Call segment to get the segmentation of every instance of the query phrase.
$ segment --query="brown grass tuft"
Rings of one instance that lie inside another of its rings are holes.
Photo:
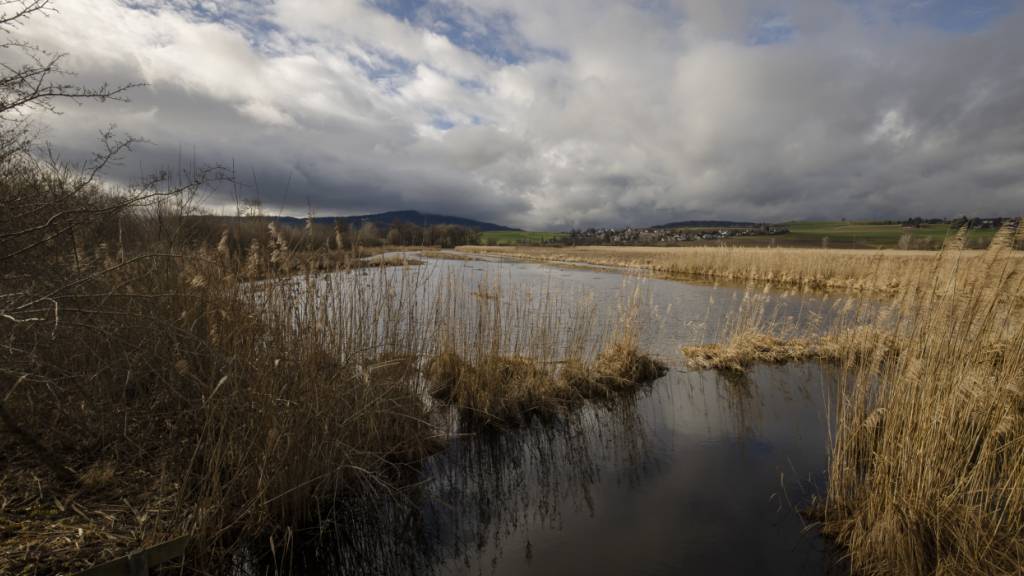
[[[539,365],[535,360],[520,356],[487,356],[470,363],[448,351],[431,360],[428,372],[434,397],[456,406],[470,423],[495,426],[514,425],[525,422],[532,416],[556,414],[565,408],[568,397],[567,390],[553,375],[551,371]]]
[[[811,360],[830,362],[839,362],[844,359],[872,352],[884,345],[890,352],[897,349],[891,333],[883,329],[872,327],[859,327],[811,337],[781,337],[772,335],[769,330],[748,330],[732,336],[724,343],[687,346],[682,349],[689,367],[698,370],[718,370],[741,373],[754,364],[780,364]]]
[[[631,389],[638,385],[647,383],[664,376],[668,369],[664,363],[640,351],[633,343],[614,342],[614,343],[599,354],[593,367],[594,379],[608,389],[616,390],[624,388]]]
[[[424,371],[434,396],[454,406],[476,425],[509,426],[525,423],[532,415],[552,415],[561,413],[587,398],[609,398],[612,393],[631,390],[664,374],[664,365],[639,351],[636,341],[636,318],[642,305],[639,287],[622,307],[619,316],[604,330],[599,332],[593,299],[586,295],[539,293],[500,282],[486,281],[476,286],[467,286],[453,278],[448,285],[456,287],[459,297],[440,303],[438,347],[427,363]]]

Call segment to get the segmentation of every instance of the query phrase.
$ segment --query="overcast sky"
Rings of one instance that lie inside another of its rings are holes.
[[[897,0],[556,0],[54,0],[60,13],[34,20],[18,32],[22,37],[70,54],[67,64],[83,83],[141,81],[130,102],[63,107],[63,116],[41,118],[48,126],[44,135],[72,159],[95,147],[96,132],[110,123],[151,141],[109,175],[117,180],[176,164],[180,150],[207,163],[235,164],[240,174],[257,181],[264,205],[276,213],[303,214],[311,204],[320,216],[409,209],[466,216],[534,229],[655,224],[673,220],[719,218],[770,221],[794,219],[1021,214],[1024,210],[1024,16],[1020,1]],[[219,193],[209,198],[212,207],[230,202]]]

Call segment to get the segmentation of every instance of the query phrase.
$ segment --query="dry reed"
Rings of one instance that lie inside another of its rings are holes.
[[[686,349],[691,366],[741,371],[752,362],[779,362],[812,358],[832,360],[842,366],[837,411],[837,423],[830,459],[827,496],[814,511],[824,531],[843,547],[855,574],[1017,574],[1024,564],[1024,279],[1021,255],[1012,250],[1019,233],[1017,222],[1010,222],[997,234],[987,252],[963,252],[958,233],[940,254],[910,261],[893,256],[905,269],[892,298],[881,305],[841,305],[830,325],[775,325],[767,314],[745,312],[727,331],[722,343]]]
[[[688,346],[682,348],[688,367],[699,370],[716,370],[741,373],[754,364],[780,364],[811,360],[838,363],[853,356],[861,356],[873,352],[878,346],[885,346],[888,351],[897,351],[898,347],[890,330],[874,326],[861,326],[842,330],[832,330],[825,334],[808,337],[777,336],[771,328],[747,330],[730,336],[726,342]]]
[[[484,280],[470,295],[471,305],[467,305],[465,296],[452,298],[436,307],[441,313],[437,320],[439,346],[427,365],[426,374],[434,396],[458,408],[466,424],[508,426],[527,422],[530,417],[555,415],[587,398],[608,397],[612,392],[632,390],[665,374],[666,368],[660,361],[638,351],[636,317],[641,306],[640,291],[635,291],[623,305],[612,329],[599,331],[597,311],[592,298],[579,294],[556,294],[546,289],[536,294],[525,287],[505,284],[499,280]],[[452,277],[448,283],[448,294],[465,292],[468,284]]]
[[[842,391],[822,526],[846,548],[854,570],[866,574],[1016,574],[1024,564],[1024,315],[1024,290],[1018,256],[1010,252],[1009,242],[998,241],[984,256],[965,259],[963,251],[946,251],[918,290],[904,292],[894,307],[893,328],[901,344],[895,356],[882,343],[870,354],[846,359],[848,386]]]
[[[936,259],[936,252],[889,250],[834,250],[810,248],[694,247],[632,247],[588,246],[567,248],[466,246],[458,249],[466,252],[497,255],[540,261],[611,266],[647,271],[669,276],[745,283],[751,281],[801,289],[838,289],[895,294],[918,283],[917,272],[933,270],[929,264]],[[963,251],[961,261],[982,261],[985,251]]]
[[[447,432],[433,421],[424,369],[445,335],[462,338],[473,377],[474,399],[451,399],[464,408],[491,396],[519,406],[518,413],[563,397],[560,379],[547,377],[558,351],[588,350],[588,318],[537,305],[540,300],[514,290],[498,296],[456,280],[431,282],[429,268],[396,259],[357,261],[330,245],[317,250],[294,250],[310,243],[269,226],[251,226],[246,248],[227,231],[212,248],[181,234],[190,208],[154,200],[135,190],[125,202],[105,191],[78,185],[70,174],[54,175],[27,164],[17,178],[0,181],[0,199],[26,214],[0,223],[0,233],[14,237],[0,251],[8,267],[0,278],[0,361],[0,412],[5,418],[0,457],[0,573],[36,574],[70,572],[185,534],[192,536],[186,568],[219,570],[243,554],[288,550],[299,534],[345,503],[371,494],[397,498]],[[29,195],[36,199],[30,207],[18,202]],[[53,215],[75,214],[74,224]],[[483,412],[502,412],[485,404]]]

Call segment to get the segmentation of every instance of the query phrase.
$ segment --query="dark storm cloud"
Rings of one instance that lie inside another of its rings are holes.
[[[62,14],[33,22],[20,33],[44,45],[71,52],[69,63],[84,83],[145,81],[130,103],[68,107],[62,116],[45,118],[48,137],[71,159],[89,153],[98,130],[110,123],[154,142],[137,150],[111,177],[126,180],[148,170],[177,166],[180,156],[235,166],[270,209],[300,215],[311,205],[322,215],[406,208],[452,213],[529,227],[644,224],[688,218],[783,219],[807,217],[883,217],[1024,213],[1024,38],[1024,16],[1015,2],[1002,2],[992,10],[964,13],[960,3],[663,0],[658,2],[445,0],[427,2],[149,1],[58,2]],[[232,201],[226,190],[214,190],[209,202],[227,206]]]

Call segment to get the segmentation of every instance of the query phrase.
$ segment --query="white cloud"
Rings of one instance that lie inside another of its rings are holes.
[[[303,212],[309,200],[321,214],[403,208],[455,213],[529,227],[650,223],[692,217],[779,219],[813,216],[856,217],[1024,212],[1020,151],[1024,146],[1024,40],[1018,35],[1024,16],[1012,13],[975,32],[949,32],[922,24],[897,24],[877,16],[883,5],[797,0],[673,1],[543,0],[439,0],[404,18],[365,2],[242,1],[63,0],[57,16],[33,21],[18,33],[45,46],[67,51],[83,82],[144,80],[150,85],[133,93],[134,103],[68,107],[63,116],[46,118],[50,138],[72,155],[89,150],[97,129],[111,122],[157,143],[139,153],[143,168],[174,162],[180,148],[196,148],[200,158],[252,167],[264,199],[286,211]],[[751,30],[766,28],[796,31],[751,43]]]

